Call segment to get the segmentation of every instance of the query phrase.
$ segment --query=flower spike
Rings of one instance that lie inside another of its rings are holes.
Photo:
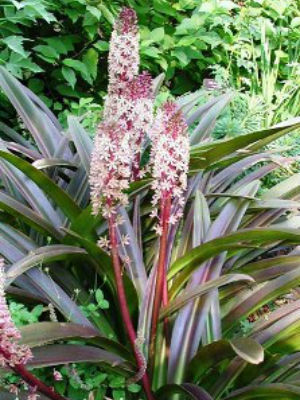
[[[166,199],[170,197],[172,201],[176,201],[179,206],[176,213],[172,212],[167,222],[172,224],[176,223],[181,216],[184,200],[183,195],[186,189],[187,183],[187,176],[189,161],[189,143],[188,128],[182,113],[174,102],[168,101],[158,111],[151,134],[152,143],[151,160],[154,180],[152,186],[154,193],[152,202],[154,209],[152,216],[157,216],[158,212],[157,207]],[[161,234],[161,220],[156,230]]]
[[[25,345],[21,345],[18,343],[21,338],[21,334],[14,324],[11,318],[10,312],[7,304],[4,289],[5,279],[4,264],[3,259],[0,259],[0,365],[3,367],[13,367],[19,364],[25,364],[32,358],[32,354],[30,348]]]
[[[124,7],[121,11],[119,17],[115,23],[110,42],[109,57],[108,56],[109,68],[109,82],[108,93],[110,94],[118,92],[123,83],[133,78],[138,72],[140,60],[139,55],[139,36],[137,24],[137,17],[135,11],[129,8]]]
[[[131,172],[131,151],[130,151],[128,134],[119,124],[104,122],[100,124],[95,140],[94,150],[92,154],[90,175],[91,199],[93,210],[93,214],[97,215],[100,209],[103,208],[103,216],[108,217],[113,213],[115,206],[119,204],[126,205],[128,201],[127,195],[123,191],[129,188],[129,180]]]

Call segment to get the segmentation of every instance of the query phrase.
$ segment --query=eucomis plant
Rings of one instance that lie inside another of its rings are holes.
[[[1,67],[0,86],[15,108],[26,129],[22,134],[1,122],[0,163],[1,184],[0,199],[0,249],[4,262],[1,272],[0,353],[1,365],[14,371],[27,385],[29,398],[67,399],[67,393],[58,393],[35,376],[35,369],[82,362],[98,364],[99,368],[125,376],[128,383],[141,382],[144,394],[128,394],[128,398],[169,399],[299,399],[300,331],[300,300],[291,301],[251,325],[247,331],[241,329],[241,323],[252,313],[298,286],[300,281],[300,220],[299,216],[300,174],[295,174],[270,189],[261,190],[261,179],[278,168],[287,168],[295,160],[281,155],[281,149],[269,151],[268,144],[300,126],[299,118],[262,131],[252,132],[233,138],[214,141],[211,135],[215,122],[232,97],[232,93],[224,93],[203,104],[201,90],[157,106],[155,100],[163,77],[152,79],[148,73],[139,71],[139,38],[135,11],[124,8],[116,22],[110,43],[109,62],[109,85],[102,119],[93,142],[75,117],[69,117],[68,128],[65,132],[51,111],[29,90]],[[58,319],[31,324],[16,330],[9,314],[4,292],[26,303],[50,304]],[[89,290],[100,286],[110,305],[108,310],[100,310],[87,316],[81,308],[89,299]]]

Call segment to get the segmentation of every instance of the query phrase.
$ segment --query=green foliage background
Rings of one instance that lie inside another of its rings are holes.
[[[142,67],[149,70],[154,76],[162,72],[166,74],[167,87],[176,95],[201,87],[204,78],[215,77],[224,85],[247,89],[255,93],[262,93],[266,102],[273,102],[276,90],[280,90],[287,80],[294,76],[300,48],[300,20],[299,1],[261,0],[234,1],[228,0],[151,0],[105,1],[93,0],[3,0],[0,6],[0,63],[19,78],[57,112],[69,108],[82,111],[102,102],[107,82],[107,57],[108,42],[114,18],[122,5],[130,5],[137,11],[140,22]],[[296,91],[297,101],[300,94]],[[270,94],[270,84],[273,90]]]

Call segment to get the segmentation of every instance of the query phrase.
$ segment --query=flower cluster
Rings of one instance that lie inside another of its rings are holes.
[[[21,338],[21,334],[14,324],[11,317],[7,304],[4,289],[5,279],[4,264],[3,259],[0,259],[0,367],[13,367],[20,364],[26,364],[28,360],[32,358],[32,354],[28,346],[18,344],[18,342]]]
[[[132,160],[128,137],[128,132],[124,131],[118,123],[108,123],[104,121],[99,126],[94,145],[94,150],[92,154],[90,178],[91,194],[91,200],[93,208],[93,214],[98,215],[100,208],[104,217],[109,217],[114,211],[117,204],[127,205],[128,197],[124,192],[129,186],[129,181],[131,173],[131,168]]]
[[[123,84],[138,74],[139,64],[140,61],[139,56],[139,38],[137,22],[137,17],[135,11],[129,8],[124,7],[121,11],[119,17],[115,23],[110,42],[109,57],[108,56],[109,70],[109,86],[108,91],[109,95],[114,94],[120,94]]]
[[[149,134],[149,129],[153,121],[153,102],[152,79],[148,73],[144,72],[123,84],[122,89],[119,93],[112,93],[107,96],[104,114],[104,119],[107,121],[118,121],[123,130],[129,131],[128,132],[131,145],[132,159],[133,178],[135,179],[139,177],[138,173],[140,160],[140,154],[145,136]]]
[[[184,201],[183,195],[187,185],[187,176],[189,160],[189,145],[188,128],[182,113],[174,102],[168,101],[158,111],[152,129],[151,135],[152,143],[151,157],[152,173],[154,180],[152,186],[154,193],[152,202],[154,209],[152,216],[158,216],[157,207],[160,202],[170,198],[176,201],[176,212],[174,206],[168,222],[172,224],[177,222],[178,218],[182,216],[182,208]],[[160,225],[155,229],[160,233],[161,228]]]
[[[103,206],[103,214],[106,218],[111,214],[117,204],[127,205],[127,197],[124,192],[129,186],[129,182],[140,177],[140,157],[144,139],[153,121],[153,105],[152,80],[148,72],[138,75],[139,61],[139,40],[136,14],[132,9],[123,8],[118,19],[115,24],[110,44],[109,61],[109,83],[108,94],[104,108],[104,121],[100,125],[97,132],[91,162],[90,182],[91,186],[91,198],[93,206],[93,212],[95,216]]]

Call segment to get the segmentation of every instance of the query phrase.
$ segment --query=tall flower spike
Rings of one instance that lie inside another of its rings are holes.
[[[124,83],[122,91],[119,95],[113,93],[109,94],[106,100],[106,106],[104,116],[105,119],[110,121],[113,120],[118,122],[124,131],[127,131],[129,136],[132,155],[132,162],[133,178],[134,180],[139,177],[139,171],[140,155],[145,136],[149,134],[150,127],[153,121],[153,101],[152,78],[147,72],[141,74]]]
[[[115,206],[119,204],[126,205],[128,201],[127,195],[123,191],[129,188],[129,182],[131,171],[131,165],[132,161],[131,152],[129,145],[128,133],[122,129],[120,125],[116,123],[109,123],[105,121],[99,125],[95,140],[94,149],[92,154],[90,175],[91,199],[94,215],[97,215],[101,208],[104,217],[109,217],[114,211]]]
[[[137,23],[137,17],[135,12],[133,9],[124,7],[121,11],[119,17],[115,23],[110,42],[110,46],[108,59],[109,65],[109,83],[108,92],[109,94],[114,93],[116,94],[120,92],[123,83],[133,78],[138,72],[140,59],[139,58],[139,37]]]
[[[10,313],[7,304],[5,296],[4,288],[5,280],[4,263],[2,257],[0,260],[0,365],[3,367],[13,367],[20,364],[26,364],[28,360],[32,358],[32,354],[28,346],[23,345],[19,345],[18,342],[21,338],[21,334],[12,321]]]
[[[187,176],[189,161],[189,145],[188,128],[182,113],[174,102],[168,101],[158,110],[151,134],[152,146],[151,155],[152,173],[154,180],[152,186],[154,193],[152,203],[154,207],[152,216],[158,216],[157,205],[167,199],[176,200],[179,206],[176,214],[171,212],[168,223],[176,223],[181,216],[184,200],[183,195],[187,185]],[[156,231],[161,234],[161,222],[160,220]]]
[[[109,61],[109,77],[108,94],[104,106],[104,112],[103,116],[105,121],[117,121],[123,129],[129,132],[132,158],[132,179],[135,180],[140,177],[139,167],[141,150],[145,136],[148,132],[153,120],[153,101],[152,80],[150,75],[146,71],[138,76],[139,64],[139,38],[136,14],[134,10],[125,7],[121,11],[119,17],[114,24],[114,28],[110,42]]]

